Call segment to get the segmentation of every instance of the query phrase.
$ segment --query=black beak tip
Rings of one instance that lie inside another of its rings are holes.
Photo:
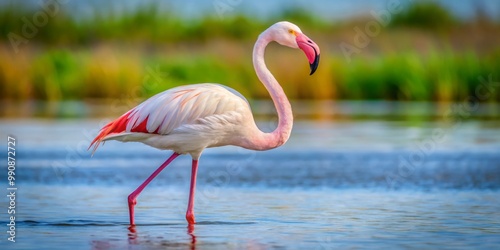
[[[310,63],[310,68],[311,70],[310,75],[313,75],[318,67],[319,65],[320,57],[319,53],[318,56],[317,54],[314,61],[311,65]]]

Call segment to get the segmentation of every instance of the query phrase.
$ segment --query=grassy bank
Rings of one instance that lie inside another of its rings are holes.
[[[145,97],[169,88],[187,83],[210,82],[223,83],[240,91],[251,98],[269,98],[265,90],[259,83],[251,65],[250,52],[240,48],[235,44],[226,43],[210,52],[190,53],[186,51],[160,51],[147,55],[131,48],[118,50],[113,46],[101,46],[93,49],[61,50],[51,50],[40,52],[29,52],[11,57],[4,46],[0,51],[0,56],[6,60],[0,60],[0,98],[5,99],[36,99],[47,100],[101,98]],[[459,101],[475,94],[475,89],[480,83],[479,77],[487,77],[492,74],[493,79],[500,79],[500,56],[491,54],[480,58],[474,53],[457,54],[449,52],[436,52],[423,56],[415,52],[387,55],[381,58],[368,59],[364,58],[355,59],[350,63],[346,63],[342,57],[332,57],[324,56],[317,74],[309,77],[307,62],[299,52],[293,54],[290,50],[274,48],[278,50],[268,57],[268,64],[291,98],[296,99],[363,99],[410,100]],[[500,89],[487,101],[500,101]],[[230,49],[230,54],[220,55]]]
[[[286,19],[298,24],[323,48],[320,68],[314,76],[309,77],[307,61],[300,52],[275,46],[269,49],[266,59],[269,67],[292,99],[398,100],[421,101],[461,101],[470,96],[474,96],[481,77],[500,81],[500,26],[493,21],[479,18],[466,23],[458,21],[443,9],[433,5],[416,5],[394,17],[393,21],[348,60],[339,45],[344,42],[352,44],[356,34],[353,30],[357,27],[362,27],[372,20],[369,16],[337,23],[316,19],[308,13],[291,8],[271,20],[256,20],[237,13],[223,20],[210,16],[188,21],[171,13],[159,13],[155,6],[147,6],[123,15],[97,13],[91,18],[76,21],[62,11],[50,19],[34,36],[14,50],[8,34],[22,34],[23,17],[32,17],[34,12],[12,7],[0,10],[0,99],[23,100],[66,100],[132,98],[144,98],[177,85],[202,82],[218,82],[235,88],[250,98],[268,98],[268,94],[256,78],[251,62],[251,49],[257,35],[273,21]],[[483,101],[500,102],[500,89]]]

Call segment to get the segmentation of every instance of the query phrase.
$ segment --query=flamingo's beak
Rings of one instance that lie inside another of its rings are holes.
[[[320,58],[320,50],[317,44],[310,39],[305,35],[301,33],[297,33],[296,36],[296,41],[298,46],[305,54],[310,64],[310,68],[311,70],[310,75],[311,75],[315,72],[318,67]]]

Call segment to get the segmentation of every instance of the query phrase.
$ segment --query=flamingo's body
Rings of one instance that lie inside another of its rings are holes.
[[[319,47],[303,34],[297,26],[288,22],[279,22],[270,27],[260,35],[254,47],[253,60],[256,73],[269,92],[277,108],[279,119],[278,127],[272,133],[265,133],[259,130],[255,123],[250,107],[246,99],[236,91],[226,86],[215,84],[198,84],[182,86],[167,90],[152,97],[105,126],[91,144],[95,151],[101,142],[108,140],[131,141],[141,142],[156,148],[173,150],[174,154],[140,186],[128,197],[130,213],[130,224],[134,226],[134,207],[138,195],[152,179],[180,154],[190,154],[193,159],[190,196],[186,218],[190,224],[194,224],[194,194],[199,156],[205,148],[229,145],[233,145],[255,150],[265,150],[277,147],[285,143],[289,138],[293,122],[293,118],[290,104],[281,87],[266,67],[264,61],[264,50],[269,42],[276,41],[280,44],[294,48],[301,48],[305,53],[311,65],[311,75],[316,69],[319,62]]]
[[[173,88],[156,95],[129,111],[114,121],[105,126],[95,140],[97,148],[99,142],[112,139],[122,141],[139,141],[156,148],[172,150],[180,154],[191,154],[194,159],[198,158],[204,148],[226,145],[233,145],[244,146],[243,142],[237,138],[247,138],[254,123],[248,102],[235,91],[224,86],[215,84],[194,84]]]

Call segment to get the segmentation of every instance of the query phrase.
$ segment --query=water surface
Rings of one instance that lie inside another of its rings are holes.
[[[404,248],[463,249],[492,249],[500,247],[500,124],[498,118],[464,120],[459,123],[439,120],[432,116],[424,119],[388,117],[381,119],[349,118],[340,114],[341,119],[297,120],[289,142],[276,150],[257,152],[231,147],[209,149],[201,157],[195,211],[198,224],[189,229],[184,219],[189,187],[190,157],[181,156],[153,181],[138,199],[135,228],[129,229],[126,197],[169,156],[169,152],[153,149],[138,143],[107,142],[91,157],[87,149],[89,142],[106,119],[70,119],[24,118],[0,120],[1,137],[5,139],[9,133],[17,138],[17,177],[16,243],[7,242],[7,233],[0,238],[1,249],[184,249],[361,249]],[[259,125],[268,132],[275,124],[275,118],[262,118]],[[0,171],[1,185],[6,188],[6,171]],[[4,211],[0,219],[2,226],[7,223],[8,215]],[[8,205],[5,197],[0,203],[3,212]],[[344,110],[356,110],[356,105],[349,104]]]

